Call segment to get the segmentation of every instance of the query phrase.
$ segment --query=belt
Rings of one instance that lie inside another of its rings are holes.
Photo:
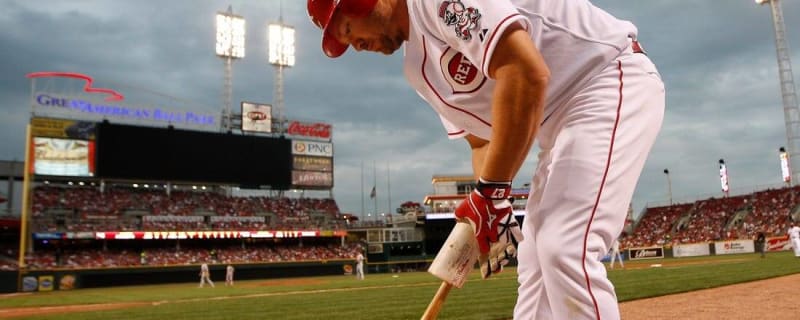
[[[632,40],[631,44],[633,53],[638,53],[647,55],[646,51],[643,48],[640,43],[636,40]]]

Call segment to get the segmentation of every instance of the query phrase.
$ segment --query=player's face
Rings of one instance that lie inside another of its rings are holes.
[[[404,41],[404,37],[398,26],[392,22],[386,14],[382,14],[379,10],[374,10],[369,16],[361,18],[354,18],[341,14],[335,15],[330,26],[332,33],[339,42],[351,45],[355,50],[360,51],[364,50],[383,53],[387,55],[391,54],[401,47]]]

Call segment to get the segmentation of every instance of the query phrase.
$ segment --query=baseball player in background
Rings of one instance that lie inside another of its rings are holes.
[[[789,239],[796,257],[800,258],[800,227],[798,227],[798,223],[797,222],[793,222],[792,221],[791,226],[788,230]]]
[[[509,199],[512,184],[536,137],[541,150],[526,207],[526,216],[519,245],[518,296],[513,319],[619,319],[616,295],[601,259],[622,230],[626,217],[626,211],[648,154],[661,127],[665,104],[665,91],[659,73],[637,42],[637,27],[619,19],[583,0],[306,0],[311,21],[322,29],[322,51],[329,57],[339,57],[349,48],[391,54],[404,45],[404,74],[413,88],[438,114],[450,139],[465,138],[471,149],[476,188],[456,209],[456,217],[472,222],[479,246],[483,277],[500,270],[519,240],[506,229],[515,224]]]
[[[619,259],[618,260],[621,267],[624,268],[624,265],[622,256],[620,252],[620,247],[619,249],[620,244],[618,239],[614,239],[614,240],[611,247],[611,253],[610,268],[613,269],[614,267],[615,260]]]
[[[200,278],[199,288],[203,288],[205,283],[207,282],[212,288],[215,287],[214,284],[210,278],[210,272],[207,263],[202,263],[201,265]]]
[[[225,285],[228,286],[233,286],[234,284],[234,268],[232,265],[228,264],[226,268],[226,281]]]
[[[359,252],[356,258],[356,276],[358,280],[364,280],[364,262],[365,258],[361,252]]]

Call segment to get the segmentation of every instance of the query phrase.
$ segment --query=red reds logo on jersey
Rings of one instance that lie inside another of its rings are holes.
[[[461,53],[451,48],[447,48],[440,59],[440,66],[445,79],[449,82],[454,93],[470,93],[476,91],[485,82],[486,78],[479,68],[474,65]]]
[[[465,7],[463,3],[459,0],[452,1],[446,0],[440,3],[438,15],[447,26],[453,26],[457,37],[466,41],[471,40],[472,36],[470,32],[477,27],[481,15],[478,10],[472,7]]]

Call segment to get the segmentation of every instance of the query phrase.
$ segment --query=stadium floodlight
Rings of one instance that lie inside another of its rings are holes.
[[[278,65],[286,67],[292,67],[295,63],[295,29],[292,27],[280,24],[268,24],[268,62],[274,65]]]
[[[282,17],[279,22],[267,25],[268,45],[268,62],[276,68],[274,87],[274,113],[275,113],[273,125],[275,126],[274,132],[281,134],[285,133],[285,124],[286,124],[283,93],[283,69],[286,67],[292,67],[295,63],[295,32],[294,28],[283,24]]]
[[[245,18],[229,13],[218,12],[216,16],[216,55],[223,57],[228,57],[237,59],[245,57]]]
[[[233,14],[232,7],[229,6],[227,12],[218,12],[216,16],[216,23],[217,27],[216,36],[216,54],[225,60],[225,70],[223,90],[223,110],[220,124],[223,131],[232,129],[232,114],[231,110],[232,106],[232,60],[245,57],[245,18]]]

